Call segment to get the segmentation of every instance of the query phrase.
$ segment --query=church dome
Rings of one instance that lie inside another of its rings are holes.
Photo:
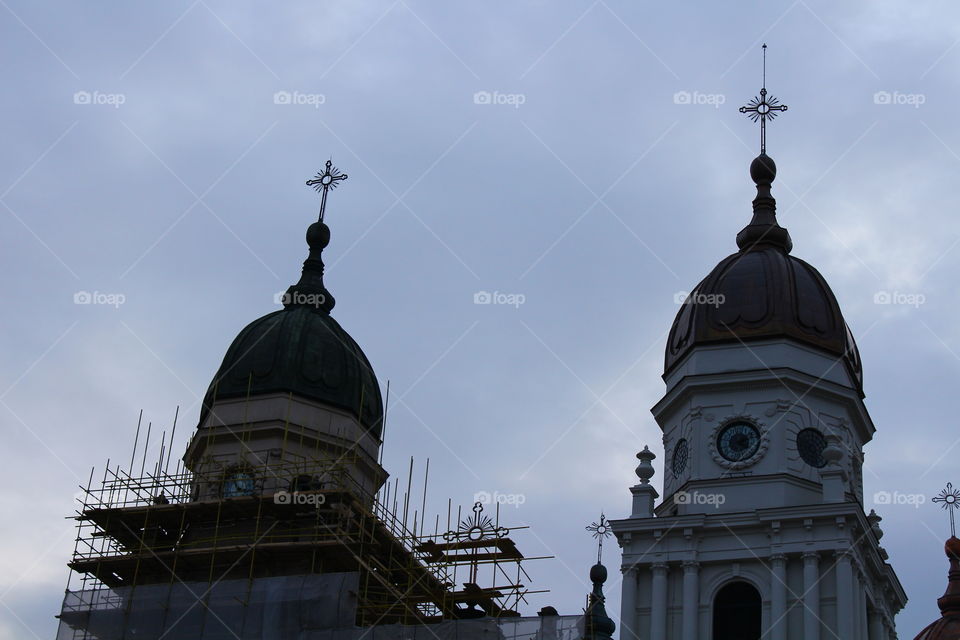
[[[340,409],[354,416],[376,437],[380,438],[383,418],[383,405],[378,381],[367,358],[357,343],[326,310],[313,306],[292,304],[281,310],[265,315],[246,326],[233,341],[204,399],[204,413],[218,400],[250,397],[273,393],[288,393]]]
[[[833,293],[821,274],[808,263],[791,255],[792,243],[788,232],[776,222],[775,201],[769,192],[777,168],[770,157],[762,153],[751,165],[751,175],[757,184],[758,194],[754,202],[754,218],[738,235],[737,240],[740,251],[725,258],[692,290],[677,315],[669,334],[665,357],[665,372],[671,371],[694,346],[721,343],[786,338],[817,348],[841,359],[858,387],[862,387],[862,369],[857,347]]]
[[[200,419],[200,427],[216,401],[276,393],[288,393],[341,410],[353,416],[378,440],[382,434],[384,411],[379,384],[369,361],[359,346],[330,314],[336,302],[323,283],[324,266],[321,253],[330,241],[330,229],[323,221],[327,192],[347,177],[326,161],[326,170],[307,182],[322,194],[319,220],[308,227],[306,235],[310,253],[304,262],[300,281],[288,288],[283,297],[284,309],[265,315],[246,326],[233,341],[204,398]]]
[[[916,636],[914,640],[957,640],[960,636],[960,559],[960,540],[952,535],[945,545],[945,550],[949,563],[948,584],[946,592],[937,602],[941,613],[941,618],[929,625]]]

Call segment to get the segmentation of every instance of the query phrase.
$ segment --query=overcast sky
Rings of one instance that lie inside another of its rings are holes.
[[[868,407],[878,430],[865,455],[867,509],[877,491],[927,496],[927,503],[880,506],[885,546],[911,601],[897,621],[901,637],[911,637],[938,615],[935,600],[945,587],[947,518],[929,499],[956,475],[960,332],[956,280],[960,259],[956,187],[960,166],[960,127],[957,123],[960,10],[954,2],[634,2],[622,1],[441,3],[422,0],[258,3],[212,0],[125,3],[0,1],[4,101],[0,102],[0,258],[3,316],[0,404],[4,459],[0,467],[0,638],[53,637],[73,543],[72,500],[93,466],[129,457],[138,414],[167,430],[179,405],[178,455],[197,422],[200,399],[234,335],[248,322],[275,309],[274,294],[296,281],[306,250],[303,233],[316,214],[318,197],[303,184],[330,157],[350,178],[330,197],[327,285],[339,302],[333,314],[365,350],[383,385],[392,382],[384,464],[395,477],[430,458],[429,514],[446,513],[446,500],[469,507],[477,491],[498,492],[524,504],[501,510],[503,524],[531,526],[515,535],[526,554],[556,556],[529,564],[533,587],[553,590],[531,599],[527,614],[548,603],[569,614],[582,608],[595,544],[584,527],[604,512],[612,518],[628,514],[636,451],[650,444],[661,487],[662,437],[648,410],[661,397],[664,339],[677,309],[675,294],[689,289],[735,248],[734,235],[748,222],[754,189],[746,170],[758,147],[758,129],[736,110],[760,89],[760,44],[769,43],[768,88],[791,108],[769,128],[768,149],[780,168],[773,190],[799,256],[819,268],[833,288],[862,350]],[[509,294],[521,305],[473,303],[481,291]],[[619,613],[619,572],[611,571],[609,611]],[[616,568],[620,553],[610,543],[604,560]],[[81,292],[97,293],[92,305],[74,303]],[[874,303],[881,292],[891,293],[893,304]]]

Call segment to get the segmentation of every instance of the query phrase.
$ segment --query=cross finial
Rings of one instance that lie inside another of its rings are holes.
[[[955,527],[954,512],[957,508],[960,508],[960,490],[954,489],[951,483],[948,482],[946,486],[937,496],[933,498],[933,502],[942,502],[942,508],[946,509],[949,513],[950,524],[951,528],[951,537],[955,537],[956,533]]]
[[[332,165],[332,160],[328,160],[325,165],[324,172],[318,172],[313,179],[306,181],[306,185],[313,187],[317,192],[321,193],[321,202],[319,214],[319,221],[323,223],[328,190],[338,187],[338,183],[348,178],[347,174],[341,173],[337,168]]]
[[[601,564],[602,552],[602,546],[604,538],[608,537],[613,534],[609,522],[605,518],[605,514],[601,513],[601,518],[585,528],[592,533],[594,538],[598,540],[598,564]]]
[[[766,69],[766,52],[767,46],[764,42],[762,49],[763,60],[762,81],[762,86],[759,97],[755,97],[745,106],[740,107],[739,111],[747,115],[754,122],[760,121],[761,137],[761,154],[765,154],[765,129],[767,120],[773,120],[779,112],[784,112],[788,110],[787,105],[780,104],[778,99],[772,96],[768,98],[765,85]]]

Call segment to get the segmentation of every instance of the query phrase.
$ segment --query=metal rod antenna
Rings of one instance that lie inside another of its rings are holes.
[[[383,462],[384,448],[387,418],[389,408],[390,392],[390,379],[387,380],[386,393],[384,407],[384,413],[381,425],[381,437],[379,463],[382,467]]]
[[[159,477],[162,467],[163,467],[164,457],[166,450],[166,433],[164,429],[161,436],[161,445],[160,449],[158,462],[155,466],[155,475]]]
[[[406,529],[409,506],[410,496],[412,481],[412,475],[414,459],[411,455],[408,473],[408,484],[404,499],[404,506],[403,527]]]
[[[164,469],[164,473],[167,473],[169,467],[170,457],[170,452],[172,451],[175,433],[177,424],[179,409],[179,405],[177,405],[174,418],[171,435],[170,442],[170,447],[168,451],[166,464]]]
[[[762,65],[763,69],[762,74],[762,85],[765,89],[766,65],[766,55],[767,45],[764,43],[762,47],[762,58],[763,62]]]
[[[149,444],[150,437],[152,426],[152,422],[148,422],[148,428],[145,441],[145,446],[142,458],[142,462],[140,476],[142,477],[144,474],[146,457]]]
[[[135,459],[135,455],[137,447],[140,429],[142,420],[143,410],[141,409],[139,414],[137,428],[135,437],[135,441],[133,447],[131,455],[130,467],[129,467],[131,475],[133,471],[133,466]]]
[[[426,467],[424,479],[423,492],[421,511],[421,527],[420,534],[423,535],[423,527],[426,520],[425,510],[426,502],[428,478],[429,478],[429,469],[430,459],[427,457],[426,463]],[[415,530],[413,534],[417,534]]]

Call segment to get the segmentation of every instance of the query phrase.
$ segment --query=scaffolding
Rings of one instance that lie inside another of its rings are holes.
[[[423,510],[415,510],[410,523],[410,479],[406,492],[400,495],[399,482],[385,484],[374,496],[365,493],[349,470],[357,462],[348,455],[328,455],[320,451],[310,460],[282,461],[237,469],[203,465],[199,473],[178,466],[169,473],[169,448],[164,444],[153,470],[134,475],[133,457],[128,471],[108,462],[101,479],[90,476],[74,517],[77,522],[76,544],[69,568],[80,580],[79,588],[67,588],[58,638],[123,638],[92,627],[123,630],[133,625],[130,616],[142,609],[161,609],[168,625],[177,606],[211,613],[261,621],[271,616],[271,602],[296,618],[310,593],[343,608],[344,593],[350,594],[345,613],[317,625],[341,625],[347,617],[356,626],[421,624],[485,616],[496,618],[519,617],[518,609],[532,591],[523,563],[524,557],[499,521],[499,508],[493,517],[483,514],[483,505],[474,504],[472,518],[452,517],[452,502],[448,502],[447,529],[441,533],[439,515],[432,534],[425,532]],[[488,575],[490,586],[479,584]],[[428,461],[423,503],[425,509]]]

